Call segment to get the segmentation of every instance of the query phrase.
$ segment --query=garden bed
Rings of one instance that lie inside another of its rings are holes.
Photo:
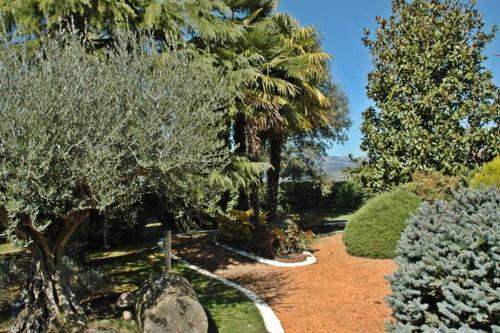
[[[214,239],[214,244],[226,250],[256,261],[265,264],[273,266],[282,267],[296,267],[312,265],[317,261],[313,254],[307,251],[300,253],[294,254],[290,254],[287,256],[279,256],[272,259],[262,257],[251,252],[247,251],[224,244],[221,243]]]

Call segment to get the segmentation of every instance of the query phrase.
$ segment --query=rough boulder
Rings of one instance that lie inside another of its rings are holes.
[[[141,289],[137,292],[136,299],[136,311],[137,319],[141,328],[144,333],[207,333],[208,329],[208,321],[207,316],[203,308],[199,302],[193,289],[186,279],[172,274],[165,274],[155,278],[148,280]]]

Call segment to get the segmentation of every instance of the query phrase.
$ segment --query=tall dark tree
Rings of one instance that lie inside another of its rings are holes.
[[[362,149],[367,152],[368,162],[358,170],[358,175],[370,190],[375,192],[409,181],[412,173],[417,170],[436,170],[452,175],[464,173],[491,159],[500,152],[500,105],[494,101],[499,98],[499,89],[492,83],[492,73],[484,68],[485,48],[494,38],[497,28],[485,32],[483,18],[476,8],[474,1],[444,0],[392,0],[392,15],[388,18],[377,17],[378,26],[374,40],[367,30],[362,41],[371,53],[373,68],[368,77],[367,95],[376,103],[363,113],[362,138]]]

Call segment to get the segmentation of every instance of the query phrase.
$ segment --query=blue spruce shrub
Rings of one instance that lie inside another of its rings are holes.
[[[392,332],[500,332],[500,192],[494,188],[480,190],[462,190],[454,195],[454,199],[450,203],[440,202],[423,205],[410,220],[398,244],[396,261],[400,268],[387,279],[391,282],[392,295],[388,297],[388,303],[392,308],[396,323],[389,326]]]

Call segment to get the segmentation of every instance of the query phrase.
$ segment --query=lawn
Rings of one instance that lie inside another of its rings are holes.
[[[339,213],[335,211],[333,211],[325,218],[325,222],[329,223],[342,222],[349,222],[352,218],[354,216],[355,212],[351,213]]]
[[[89,327],[110,330],[114,332],[139,332],[137,325],[133,322],[126,322],[120,319],[121,315],[121,310],[115,307],[114,303],[120,294],[127,291],[136,291],[145,280],[161,272],[162,255],[159,249],[153,244],[121,248],[110,251],[103,251],[90,254],[85,265],[82,269],[92,268],[103,272],[103,280],[99,289],[83,301],[88,310]],[[266,331],[260,314],[252,301],[235,289],[228,287],[216,280],[204,276],[188,268],[184,264],[173,262],[173,273],[182,275],[192,283],[201,303],[209,314],[211,325],[211,332],[228,333],[260,333]],[[0,330],[8,328],[8,314],[0,318]]]
[[[9,243],[0,243],[0,255],[11,254],[16,253],[21,251],[22,250],[18,248]]]

